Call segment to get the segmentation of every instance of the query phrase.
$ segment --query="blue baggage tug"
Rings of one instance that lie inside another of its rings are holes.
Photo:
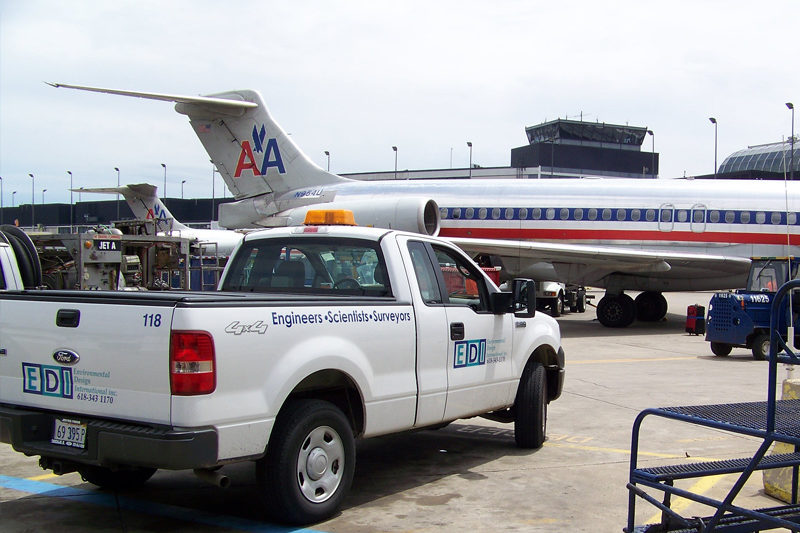
[[[706,328],[706,340],[710,342],[712,352],[718,356],[728,356],[734,346],[751,349],[755,360],[764,360],[769,352],[770,339],[769,335],[771,307],[778,287],[790,280],[797,278],[799,259],[794,257],[753,257],[746,289],[733,292],[718,292],[710,299]],[[800,294],[786,299],[784,310],[793,308],[793,326],[798,326],[798,310],[800,310]],[[787,332],[788,313],[780,313],[779,329],[783,332]]]

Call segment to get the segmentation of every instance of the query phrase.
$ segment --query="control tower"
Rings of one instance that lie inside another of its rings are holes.
[[[530,145],[511,149],[511,167],[520,168],[541,167],[541,177],[567,177],[573,174],[577,176],[586,174],[636,178],[656,178],[658,174],[658,155],[655,151],[643,152],[641,148],[646,136],[652,133],[647,128],[603,123],[557,119],[524,129]]]

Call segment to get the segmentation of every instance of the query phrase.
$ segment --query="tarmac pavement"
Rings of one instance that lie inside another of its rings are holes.
[[[72,532],[99,531],[212,531],[319,531],[337,533],[507,531],[532,532],[620,532],[626,523],[632,422],[640,411],[649,407],[765,400],[767,388],[767,362],[753,360],[749,350],[735,349],[729,357],[715,357],[702,337],[684,332],[687,304],[707,304],[712,293],[678,293],[667,295],[671,308],[666,320],[655,324],[637,323],[623,330],[606,329],[595,320],[593,306],[584,314],[569,313],[559,318],[567,360],[565,388],[561,398],[549,405],[547,441],[540,450],[519,450],[514,446],[513,427],[478,418],[458,421],[438,431],[420,431],[360,441],[353,487],[340,514],[325,522],[294,530],[268,523],[255,495],[256,483],[251,463],[227,466],[223,470],[233,481],[227,491],[206,484],[189,472],[159,472],[141,489],[113,493],[83,482],[77,473],[57,477],[38,468],[37,458],[27,458],[0,443],[0,531],[11,533],[55,529]],[[639,463],[670,464],[689,458],[718,459],[749,456],[760,443],[755,439],[653,418],[643,423]],[[760,472],[746,486],[736,503],[749,507],[768,507],[782,504],[764,494]],[[691,480],[684,484],[713,497],[722,498],[736,476],[720,476],[713,479]],[[636,524],[659,520],[655,508],[639,499]],[[675,502],[687,516],[710,514],[708,509],[693,503]]]

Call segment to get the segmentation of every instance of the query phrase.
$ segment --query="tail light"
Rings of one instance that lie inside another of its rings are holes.
[[[202,331],[171,331],[170,360],[170,381],[172,395],[194,395],[209,394],[215,390],[216,382],[215,353],[213,339],[210,333]]]

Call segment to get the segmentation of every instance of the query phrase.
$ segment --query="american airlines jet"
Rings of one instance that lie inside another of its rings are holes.
[[[625,327],[637,319],[656,322],[666,315],[667,303],[661,292],[743,287],[751,256],[792,255],[800,252],[798,183],[768,181],[588,179],[355,181],[327,172],[312,162],[273,119],[258,92],[245,89],[205,96],[185,96],[52,84],[61,87],[175,102],[176,111],[185,115],[237,201],[219,207],[220,224],[229,228],[266,227],[301,224],[308,208],[341,208],[353,210],[358,223],[446,236],[470,252],[500,257],[505,277],[524,276],[606,288],[606,293],[597,306],[598,320],[607,327]],[[634,301],[625,291],[641,291]]]
[[[244,234],[229,230],[200,229],[188,227],[177,220],[157,196],[157,187],[149,184],[132,184],[127,186],[104,188],[89,188],[73,189],[77,192],[88,193],[122,194],[137,219],[154,221],[156,234],[187,238],[195,242],[205,244],[208,255],[229,256],[234,247],[242,240]]]

